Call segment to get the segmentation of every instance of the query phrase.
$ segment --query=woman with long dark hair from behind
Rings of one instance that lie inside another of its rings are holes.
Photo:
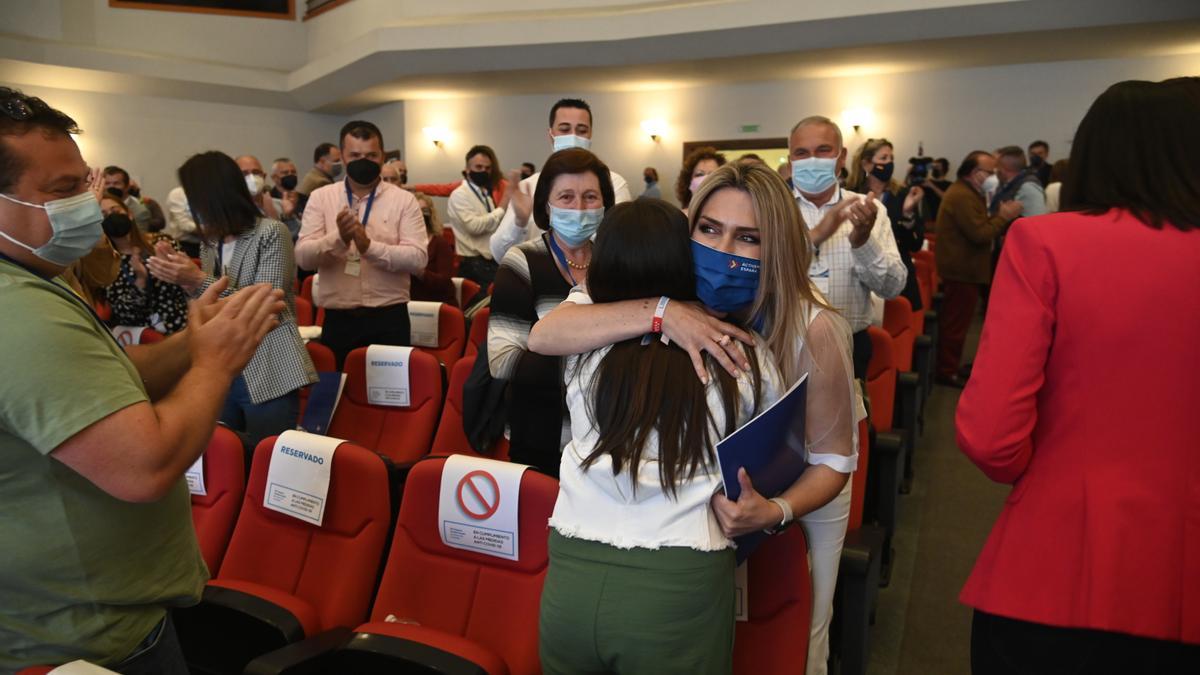
[[[551,521],[550,562],[541,609],[541,655],[545,673],[728,673],[731,669],[734,613],[733,583],[734,551],[709,501],[722,482],[714,445],[779,396],[781,379],[763,342],[747,348],[750,371],[737,379],[709,360],[707,385],[694,376],[690,356],[678,346],[639,336],[565,360],[565,376],[572,437],[562,454],[559,498]],[[593,249],[587,291],[574,290],[570,301],[580,304],[638,299],[650,293],[685,301],[696,301],[696,282],[687,222],[680,210],[661,200],[641,199],[613,207],[601,223]]]
[[[1200,661],[1200,464],[1194,421],[1200,355],[1200,167],[1194,159],[1200,144],[1200,77],[1154,83],[1131,81],[1115,84],[1097,98],[1077,128],[1061,196],[1063,212],[1018,220],[1010,227],[995,279],[975,365],[956,412],[958,445],[990,479],[1014,486],[960,597],[975,610],[972,632],[972,670],[976,675],[1123,674],[1151,675],[1196,672]],[[1124,275],[1108,273],[1112,262],[1123,262]]]
[[[147,262],[151,273],[159,279],[182,286],[193,297],[197,297],[224,275],[231,281],[223,296],[253,284],[268,283],[284,292],[285,306],[277,327],[267,334],[240,376],[232,384],[219,421],[244,435],[251,448],[264,438],[296,427],[299,414],[299,389],[318,380],[315,369],[299,335],[295,315],[294,292],[296,273],[290,230],[279,221],[263,217],[248,190],[245,179],[234,160],[221,152],[211,151],[192,156],[179,168],[178,175],[202,239],[200,268],[161,240],[156,246],[156,255]]]

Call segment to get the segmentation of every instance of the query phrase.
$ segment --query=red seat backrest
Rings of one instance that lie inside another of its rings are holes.
[[[479,284],[473,280],[460,277],[454,277],[453,281],[456,287],[456,297],[460,308],[466,308],[466,304],[480,292],[481,288]]]
[[[294,296],[296,315],[296,321],[298,326],[310,326],[314,325],[313,306],[310,300],[300,296]]]
[[[927,268],[927,275],[928,287],[927,291],[930,296],[930,303],[932,300],[932,295],[937,292],[940,284],[940,280],[937,271],[936,259],[932,247],[928,250],[924,250],[918,251],[912,254],[915,267],[918,260],[926,262]],[[923,295],[923,301],[925,300]]]
[[[313,297],[313,286],[316,275],[310,275],[304,279],[301,285],[299,296],[308,300],[315,305],[315,300]]]
[[[245,450],[239,436],[224,426],[217,426],[204,454],[204,475],[206,495],[191,495],[192,519],[202,554],[212,576],[218,575],[241,506],[245,489]]]
[[[487,331],[488,321],[490,314],[490,307],[483,307],[473,317],[466,351],[466,355],[473,355],[477,353],[487,338]]]
[[[321,343],[313,341],[308,341],[305,346],[317,372],[337,372],[336,359],[331,349]]]
[[[445,366],[447,373],[451,372],[456,362],[462,357],[466,344],[466,334],[465,319],[462,312],[459,308],[447,303],[440,303],[438,319],[438,347],[418,347],[418,349],[434,356],[437,361]]]
[[[316,608],[323,630],[336,626],[355,627],[367,616],[390,521],[390,500],[388,474],[384,461],[372,451],[350,443],[342,443],[334,455],[323,523],[320,527],[263,507],[269,465],[277,436],[264,439],[257,447],[241,511],[217,580],[224,581],[243,581],[266,586],[297,597]]]
[[[336,359],[333,353],[327,346],[315,341],[308,341],[305,346],[317,372],[337,372]],[[300,400],[298,422],[304,418],[304,414],[312,385],[301,387],[299,394]]]
[[[151,328],[145,328],[142,332],[139,339],[139,344],[152,344],[164,341],[166,338],[163,334]]]
[[[913,329],[913,321],[911,305],[908,299],[900,296],[885,301],[883,328],[892,337],[894,353],[897,368],[901,372],[911,372],[916,334]]]
[[[858,448],[859,456],[856,469],[851,478],[852,486],[851,505],[847,530],[849,532],[857,530],[862,524],[866,486],[866,480],[869,469],[869,451],[870,447],[868,425],[866,417],[858,422]]]
[[[432,445],[431,454],[438,455],[463,454],[474,456],[481,456],[471,446],[466,436],[463,425],[463,387],[475,363],[476,355],[465,356],[457,362],[450,375],[447,394],[440,422]],[[508,460],[508,441],[501,437],[492,448],[491,459]]]
[[[431,458],[416,464],[407,477],[399,518],[379,591],[372,612],[372,621],[384,621],[388,615],[475,641],[502,656],[513,675],[541,672],[538,655],[538,623],[540,596],[548,561],[548,523],[559,489],[555,479],[531,470],[523,472],[519,500],[519,561],[514,561],[444,546],[439,535],[438,510],[443,458]]]
[[[452,228],[447,227],[443,229],[442,234],[443,238],[447,240],[451,247],[455,247],[456,240],[454,232]]]
[[[898,371],[896,365],[892,338],[885,330],[874,326],[868,326],[868,334],[872,342],[873,353],[868,364],[866,383],[868,396],[870,400],[871,422],[876,432],[886,432],[892,429]]]
[[[413,350],[409,366],[410,386],[410,407],[399,407],[372,405],[368,400],[365,367],[367,347],[352,350],[347,356],[343,369],[347,377],[342,397],[336,409],[328,435],[371,448],[397,462],[410,462],[428,454],[440,414],[443,397],[440,366],[433,356],[418,349]]]
[[[766,540],[747,560],[747,588],[749,620],[735,623],[734,674],[751,675],[763,673],[805,673],[812,608],[812,592],[806,540],[802,528],[793,526]]]

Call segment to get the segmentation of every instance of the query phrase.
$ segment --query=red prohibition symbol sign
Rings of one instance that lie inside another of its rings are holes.
[[[458,505],[467,516],[477,520],[485,520],[495,514],[500,504],[500,491],[496,479],[488,472],[481,470],[475,470],[465,475],[460,481],[457,487],[456,494]],[[488,482],[491,486],[492,502],[484,495],[475,479],[480,479],[479,483]],[[469,507],[464,497],[464,490],[469,490],[474,497],[473,502],[482,507],[482,511]]]

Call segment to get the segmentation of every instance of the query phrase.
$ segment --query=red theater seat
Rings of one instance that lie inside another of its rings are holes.
[[[217,426],[204,454],[204,472],[206,495],[191,495],[192,519],[203,556],[211,575],[217,576],[242,503],[245,488],[245,451],[239,436],[224,426]]]
[[[466,334],[465,321],[461,309],[446,303],[440,303],[438,318],[438,347],[418,347],[416,348],[434,356],[440,364],[444,366],[447,374],[451,371],[456,361],[462,357],[466,343]],[[414,303],[409,302],[409,308],[411,312]]]
[[[521,478],[519,502],[519,562],[444,546],[439,536],[438,505],[444,458],[430,458],[416,464],[409,473],[393,541],[370,621],[350,632],[333,632],[327,641],[319,638],[266,656],[252,663],[247,673],[292,672],[296,660],[319,656],[326,672],[382,673],[387,672],[445,672],[496,675],[533,675],[541,672],[538,654],[538,622],[540,597],[548,562],[548,520],[557,497],[558,481],[534,471],[526,471]],[[807,578],[803,549],[792,570]]]
[[[487,335],[488,321],[490,314],[490,307],[483,307],[473,316],[465,355],[470,356],[476,354],[487,340]]]
[[[296,315],[296,321],[298,326],[310,326],[314,325],[313,306],[310,300],[300,296],[294,296]]]
[[[465,434],[463,426],[463,387],[474,365],[476,358],[475,354],[464,357],[457,362],[450,376],[447,396],[438,428],[433,443],[431,454],[438,455],[463,454],[479,456],[472,448]],[[508,460],[508,440],[501,437],[494,445],[487,456],[499,460]]]
[[[349,627],[362,623],[368,611],[386,541],[390,518],[389,474],[384,460],[372,451],[344,442],[334,456],[324,517],[320,527],[263,507],[269,466],[277,437],[268,437],[258,445],[240,514],[218,575],[207,585],[202,603],[195,608],[175,612],[181,641],[193,672],[239,672],[251,658],[336,626]]]
[[[373,405],[368,400],[365,368],[367,347],[352,350],[347,357],[342,371],[348,374],[343,394],[330,425],[329,436],[348,440],[372,449],[399,463],[415,461],[429,452],[442,406],[443,396],[440,366],[434,356],[414,348],[409,368],[411,390],[409,407],[397,407]]]
[[[894,354],[893,340],[887,332],[871,325],[868,330],[874,352],[868,365],[866,385],[871,424],[876,433],[871,450],[872,466],[868,476],[868,492],[872,493],[874,510],[867,513],[867,518],[878,522],[885,532],[881,578],[881,582],[886,585],[890,575],[891,550],[890,543],[895,530],[900,485],[905,459],[906,446],[902,437],[892,432],[894,419],[897,383],[899,375]]]
[[[802,529],[795,525],[766,540],[747,560],[747,588],[749,620],[735,624],[734,671],[737,675],[753,675],[769,673],[801,673],[805,672],[812,611],[812,592],[806,540]]]
[[[337,372],[336,359],[333,353],[327,346],[315,341],[310,341],[304,344],[315,369],[318,373],[325,372]],[[303,419],[312,385],[301,388],[299,393],[300,401],[298,421]]]
[[[478,295],[481,290],[480,285],[473,280],[455,276],[452,280],[456,288],[456,296],[459,307],[465,310],[469,302]]]

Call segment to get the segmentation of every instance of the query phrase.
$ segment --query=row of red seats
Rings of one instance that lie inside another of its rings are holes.
[[[833,652],[843,674],[865,674],[869,650],[869,635],[878,588],[887,585],[893,556],[893,544],[900,495],[906,493],[912,477],[912,458],[920,435],[922,411],[931,386],[936,342],[935,292],[937,281],[931,252],[923,251],[913,256],[924,309],[915,312],[905,297],[886,301],[882,328],[872,326],[867,329],[874,349],[864,384],[869,416],[859,424],[859,466],[852,478],[853,499],[839,577]]]
[[[207,557],[222,534],[229,540],[226,554],[212,566],[214,574],[199,608],[177,612],[177,624],[193,672],[241,672],[284,673],[305,663],[303,672],[393,672],[399,663],[420,663],[436,672],[537,673],[537,615],[546,564],[547,522],[557,494],[557,482],[531,470],[522,477],[520,501],[521,560],[514,562],[443,546],[438,534],[437,515],[443,458],[429,457],[409,466],[393,535],[387,538],[390,461],[355,444],[343,443],[335,455],[325,520],[320,528],[262,507],[273,437],[258,446],[249,482],[241,496],[242,451],[237,437],[219,428],[205,456],[209,496],[193,498],[195,524]],[[748,621],[737,623],[736,673],[781,673],[802,671],[811,609],[811,594],[805,541],[801,530],[795,526],[766,542],[749,562]],[[390,539],[382,576],[377,571]],[[229,513],[235,503],[241,513]]]

